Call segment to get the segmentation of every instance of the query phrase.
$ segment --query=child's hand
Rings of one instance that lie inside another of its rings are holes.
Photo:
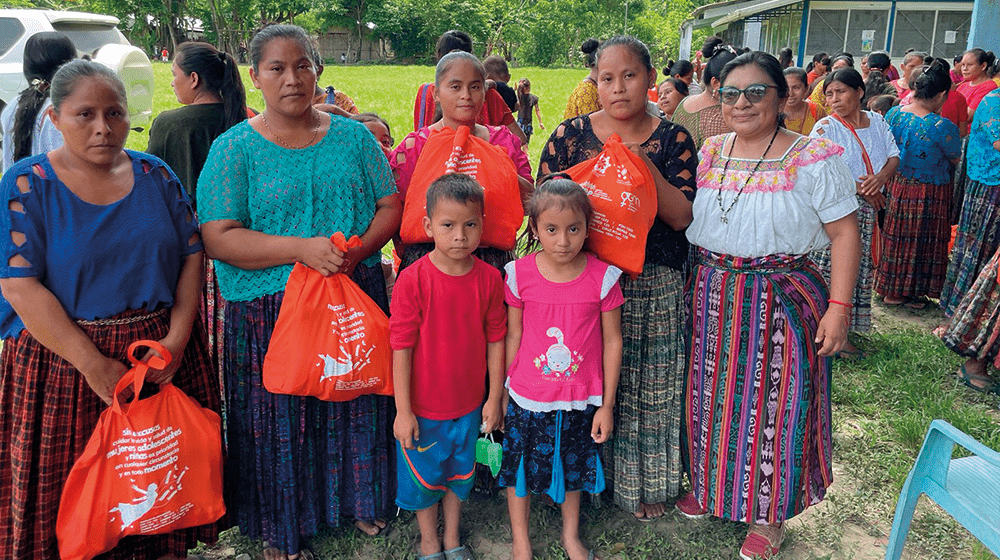
[[[419,440],[419,430],[417,420],[412,412],[408,414],[403,413],[397,414],[393,428],[395,438],[399,441],[403,448],[410,450],[414,449],[414,442]]]
[[[503,390],[501,397],[501,409],[500,407],[501,419],[500,424],[498,428],[501,431],[505,431],[505,422],[506,412],[508,408],[509,402],[509,393],[507,390]]]
[[[489,433],[495,430],[501,425],[502,421],[501,398],[492,398],[487,400],[482,411],[482,422],[481,431],[484,433]]]
[[[602,406],[596,411],[593,422],[592,435],[594,442],[599,444],[607,441],[610,437],[613,430],[613,413],[610,407],[606,407]]]

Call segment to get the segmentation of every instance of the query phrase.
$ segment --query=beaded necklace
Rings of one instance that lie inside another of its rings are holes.
[[[722,212],[720,219],[722,223],[728,225],[728,214],[737,202],[752,177],[756,172],[772,146],[780,129],[776,128],[774,133],[767,147],[744,183],[737,191],[736,195],[728,207],[723,207],[722,192],[722,187],[725,183],[725,179],[735,146],[735,133],[733,133],[733,139],[729,154],[726,160],[717,195],[717,201],[719,208]]]

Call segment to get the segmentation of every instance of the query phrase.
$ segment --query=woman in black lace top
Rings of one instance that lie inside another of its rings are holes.
[[[622,288],[627,301],[621,310],[624,347],[618,401],[615,416],[616,435],[603,451],[615,502],[641,520],[662,516],[665,502],[678,496],[682,468],[680,446],[685,360],[685,343],[682,269],[689,251],[684,231],[691,219],[691,202],[694,198],[697,149],[685,128],[648,114],[645,109],[646,92],[655,82],[656,74],[645,45],[628,36],[609,39],[598,52],[598,90],[604,110],[570,119],[558,126],[543,149],[539,167],[539,176],[564,170],[598,155],[613,132],[647,164],[657,181],[658,215],[647,239],[646,258],[642,274],[636,279],[622,278]]]

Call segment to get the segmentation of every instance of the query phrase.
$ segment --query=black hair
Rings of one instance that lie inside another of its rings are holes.
[[[619,46],[627,48],[640,61],[647,71],[654,70],[648,48],[642,41],[631,35],[617,35],[605,41],[596,52],[596,58],[599,61],[604,52],[609,48]]]
[[[819,52],[813,56],[812,60],[807,65],[805,69],[808,72],[812,71],[816,63],[822,64],[825,66],[829,66],[829,58],[826,52]]]
[[[702,82],[706,87],[706,89],[710,88],[712,79],[719,79],[723,70],[726,65],[738,56],[731,47],[722,43],[718,43],[713,54],[705,65],[701,75]]]
[[[426,210],[428,218],[431,218],[434,209],[441,200],[450,200],[462,204],[477,204],[484,213],[485,211],[485,199],[484,190],[477,181],[468,175],[460,173],[447,173],[434,180],[430,185],[426,193]]]
[[[311,39],[304,29],[295,25],[275,24],[264,27],[251,39],[250,48],[251,66],[256,73],[262,60],[264,48],[272,41],[276,39],[286,39],[298,43],[305,55],[313,62],[318,76],[320,68],[316,61],[321,59]]]
[[[839,82],[855,90],[860,89],[864,90],[865,86],[864,80],[859,72],[853,68],[849,67],[839,69],[828,74],[824,80],[823,85],[823,90],[824,94],[831,83],[835,82]]]
[[[444,56],[454,51],[460,51],[469,53],[473,53],[473,43],[471,38],[468,33],[458,30],[450,30],[442,34],[438,41],[435,48],[436,58],[440,60]]]
[[[898,104],[899,99],[892,95],[885,94],[881,95],[878,95],[871,99],[870,103],[868,105],[869,110],[876,111],[883,115],[892,107]]]
[[[877,69],[884,72],[891,64],[890,56],[884,52],[877,51],[868,55],[867,64],[870,69]]]
[[[779,50],[779,63],[783,69],[789,67],[793,64],[793,53],[791,48],[786,47]]]
[[[724,44],[724,40],[720,37],[716,35],[713,35],[706,38],[701,49],[702,59],[710,59],[716,52],[718,47]]]
[[[956,66],[961,63],[961,62],[964,57],[964,53],[960,54],[959,54],[954,57],[953,62]]]
[[[594,38],[587,38],[581,45],[580,50],[584,53],[585,59],[585,66],[588,68],[592,68],[596,65],[597,59],[597,51],[601,44]]]
[[[667,78],[660,83],[657,87],[657,92],[661,86],[665,83],[670,83],[675,90],[679,92],[685,97],[689,95],[689,88],[687,84],[682,80],[678,78]]]
[[[830,58],[830,62],[827,66],[831,69],[834,64],[838,61],[842,60],[846,61],[849,68],[854,68],[854,58],[852,54],[844,52],[846,53],[840,53]]]
[[[861,102],[863,106],[867,106],[869,100],[880,95],[886,91],[886,85],[889,81],[881,71],[874,71],[869,73],[868,78],[864,81],[865,93]]]
[[[952,84],[950,76],[950,65],[943,59],[938,58],[930,65],[914,80],[913,92],[916,99],[931,99],[940,93],[950,90]]]
[[[390,137],[390,143],[395,144],[394,140],[392,138],[391,128],[388,122],[378,114],[373,112],[363,112],[356,115],[350,116],[351,120],[357,121],[363,123],[374,122],[381,123],[386,129]]]
[[[976,58],[978,65],[986,64],[985,72],[988,77],[991,73],[994,65],[997,59],[992,51],[985,51],[982,49],[977,47],[966,51],[963,56],[969,54],[973,54]]]
[[[54,75],[59,67],[67,62],[76,58],[76,50],[70,39],[65,34],[54,32],[40,32],[28,38],[24,51],[23,71],[29,86],[18,95],[12,134],[13,160],[15,161],[31,155],[32,141],[34,126],[41,108],[49,97],[50,86]]]
[[[528,107],[529,96],[529,92],[524,91],[525,85],[530,91],[531,83],[529,78],[525,77],[519,80],[516,85],[515,90],[519,104],[523,108]]]
[[[730,61],[724,66],[718,79],[723,84],[728,76],[733,70],[745,66],[754,65],[764,72],[777,88],[777,97],[780,101],[788,97],[788,85],[779,61],[771,54],[761,51],[754,51],[752,52],[743,54]]]
[[[487,76],[493,76],[498,78],[505,75],[509,77],[510,75],[509,69],[506,61],[503,57],[496,55],[491,55],[482,61],[487,73]]]
[[[486,77],[486,71],[483,65],[475,55],[468,52],[460,51],[451,51],[443,56],[437,63],[435,71],[435,86],[438,87],[442,78],[450,69],[453,64],[460,60],[465,60],[471,62],[485,84]]]
[[[682,59],[677,61],[672,65],[670,67],[667,73],[669,77],[675,77],[686,76],[690,74],[694,71],[694,66],[690,61]]]
[[[583,215],[585,224],[588,230],[593,216],[593,208],[587,192],[577,183],[564,173],[557,173],[549,176],[536,188],[525,204],[525,214],[528,219],[528,226],[525,230],[524,235],[525,247],[528,253],[538,250],[538,239],[533,230],[537,228],[537,220],[543,212],[553,207],[561,210],[567,207]]]
[[[121,79],[109,68],[102,64],[88,60],[76,59],[61,66],[52,77],[50,93],[53,108],[58,115],[63,101],[73,94],[80,80],[86,78],[101,78],[106,80],[114,89],[123,105],[127,107],[127,96],[125,87]]]
[[[803,69],[798,67],[788,67],[783,70],[783,74],[786,78],[786,83],[789,76],[795,76],[802,83],[804,87],[808,89],[809,84],[808,81],[808,76],[807,72]]]
[[[246,119],[246,95],[237,64],[232,56],[207,43],[201,42],[185,42],[178,45],[173,61],[186,76],[196,72],[201,81],[200,87],[213,93],[223,101],[223,126],[225,130]]]

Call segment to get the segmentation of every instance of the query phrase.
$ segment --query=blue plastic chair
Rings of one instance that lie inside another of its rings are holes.
[[[946,511],[996,555],[1000,555],[1000,453],[985,446],[943,420],[933,420],[915,464],[908,476],[900,495],[886,553],[886,560],[899,560],[902,552],[919,496],[925,494]],[[972,453],[969,457],[951,459],[956,443]]]

